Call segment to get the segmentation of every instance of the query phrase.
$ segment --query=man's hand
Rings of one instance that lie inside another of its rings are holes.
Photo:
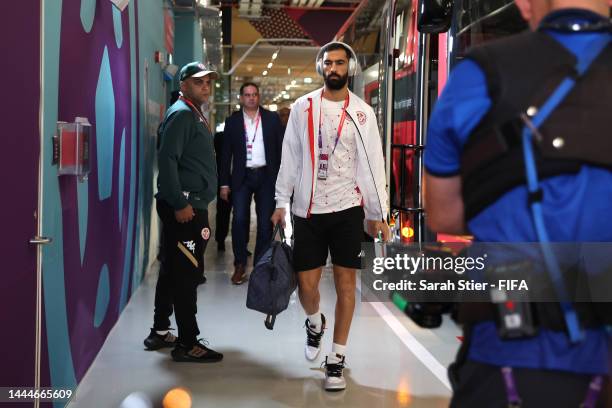
[[[284,228],[286,227],[285,216],[286,218],[286,209],[284,208],[277,208],[274,212],[271,218],[271,221],[275,227],[279,222],[281,223],[281,227]]]
[[[190,204],[189,203],[186,207],[180,210],[176,210],[175,213],[175,217],[178,223],[185,223],[189,222],[194,218],[195,214],[194,210]]]
[[[229,195],[231,191],[229,187],[225,186],[220,188],[220,198],[225,201],[229,201]]]
[[[382,233],[382,242],[388,242],[390,238],[390,232],[389,227],[386,222],[380,221],[371,220],[367,220],[367,226],[368,234],[374,238],[378,238],[379,233]]]

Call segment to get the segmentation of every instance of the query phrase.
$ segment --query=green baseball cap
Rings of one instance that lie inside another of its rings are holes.
[[[217,79],[218,75],[216,71],[202,63],[198,61],[194,61],[183,66],[179,73],[179,81],[184,81],[191,77],[202,77],[210,74],[212,79]]]

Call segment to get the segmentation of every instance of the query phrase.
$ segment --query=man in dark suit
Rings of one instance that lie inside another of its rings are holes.
[[[225,240],[229,232],[231,209],[232,208],[231,201],[231,194],[229,200],[223,200],[220,196],[220,189],[219,189],[217,198],[216,209],[217,209],[216,216],[215,240],[217,241],[218,248],[218,252],[225,252]],[[218,170],[221,166],[220,161],[221,161],[224,132],[216,132],[214,138],[214,143],[216,155],[217,166]],[[250,223],[250,213],[246,223],[247,227],[247,238],[246,243],[248,244],[249,240],[248,231],[248,226]],[[251,252],[247,250],[247,255],[252,256]]]
[[[253,83],[244,83],[240,89],[240,100],[242,108],[226,119],[222,147],[222,156],[220,161],[219,174],[221,188],[220,198],[228,202],[230,194],[234,211],[232,226],[232,243],[235,260],[235,270],[231,280],[233,284],[242,284],[245,280],[246,274],[248,225],[251,201],[254,194],[256,206],[257,230],[254,265],[267,248],[271,240],[272,230],[270,219],[275,207],[275,184],[280,165],[283,133],[282,126],[278,115],[259,106],[259,87]]]
[[[217,208],[216,219],[215,240],[217,241],[218,251],[225,251],[225,240],[229,231],[229,227],[231,208],[231,203],[226,200],[222,200],[219,195],[217,198],[216,210]],[[220,168],[221,154],[224,132],[217,132],[214,137],[214,141],[217,163],[217,168]]]

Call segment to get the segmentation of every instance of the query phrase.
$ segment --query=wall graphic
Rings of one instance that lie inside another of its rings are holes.
[[[4,302],[0,315],[8,330],[0,339],[0,367],[0,386],[33,386],[35,361],[36,247],[27,242],[36,234],[36,220],[41,214],[42,234],[53,239],[52,243],[42,247],[42,335],[41,386],[74,389],[89,368],[150,263],[149,250],[156,247],[157,232],[152,230],[155,157],[155,129],[166,104],[167,89],[160,66],[151,62],[154,52],[167,48],[167,36],[164,32],[164,10],[170,6],[166,0],[153,2],[132,0],[122,13],[107,0],[38,0],[31,2],[17,2],[11,6],[11,12],[3,14],[0,29],[11,57],[5,68],[6,107],[1,113],[4,125],[2,137],[6,147],[2,151],[0,188],[6,198],[2,219],[5,234],[0,235],[0,246],[8,256],[3,265],[0,295]],[[76,117],[87,117],[92,126],[89,177],[82,182],[73,176],[58,176],[56,167],[51,164],[52,141],[57,121],[73,122]],[[42,190],[42,214],[37,213],[39,185]],[[42,403],[42,407],[62,407],[64,403]],[[38,162],[42,161],[40,185]]]
[[[142,160],[142,152],[156,141],[139,127],[142,99],[139,76],[140,70],[138,15],[139,1],[133,0],[122,13],[107,0],[45,0],[44,49],[44,150],[50,151],[50,137],[54,132],[56,120],[72,122],[75,117],[87,117],[92,126],[92,138],[90,142],[91,171],[87,180],[81,182],[72,176],[58,176],[48,157],[44,155],[44,231],[55,239],[53,244],[45,247],[43,257],[44,331],[43,384],[58,387],[75,387],[87,371],[133,292],[138,285],[149,262],[142,243],[136,244],[136,238],[149,237],[152,196],[140,197],[141,183],[152,185],[152,170],[141,168],[154,165]],[[147,54],[164,46],[163,30],[153,42],[149,39],[146,49]],[[163,2],[153,5],[143,3],[148,8],[159,9],[159,27],[163,26]],[[160,105],[164,105],[164,92],[150,96]],[[156,80],[163,89],[161,74]]]

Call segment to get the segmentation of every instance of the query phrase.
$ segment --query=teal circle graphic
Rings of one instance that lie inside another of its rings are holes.
[[[95,17],[96,0],[81,0],[80,15],[82,25],[85,32],[89,33],[92,29]]]
[[[94,318],[94,327],[96,328],[100,327],[104,320],[106,316],[108,309],[110,298],[110,288],[109,271],[108,267],[105,263],[102,267],[99,278],[96,300]]]
[[[98,173],[98,189],[100,201],[109,198],[112,192],[112,180],[114,141],[115,111],[115,101],[108,49],[109,48],[105,47],[101,63],[95,98],[95,115],[97,159]]]
[[[121,12],[118,8],[113,6],[112,8],[113,16],[113,23],[115,36],[115,40],[118,48],[121,48],[123,40],[123,30],[122,25]]]
[[[88,180],[85,180],[77,182],[77,192],[78,214],[79,238],[80,258],[82,266],[84,258],[84,253],[86,245],[88,222],[88,207],[89,202],[88,198],[89,182]]]
[[[124,127],[121,138],[120,152],[119,167],[119,177],[118,186],[119,190],[118,199],[118,210],[119,228],[121,229],[123,214],[124,193],[125,185],[125,145],[126,131]]]

